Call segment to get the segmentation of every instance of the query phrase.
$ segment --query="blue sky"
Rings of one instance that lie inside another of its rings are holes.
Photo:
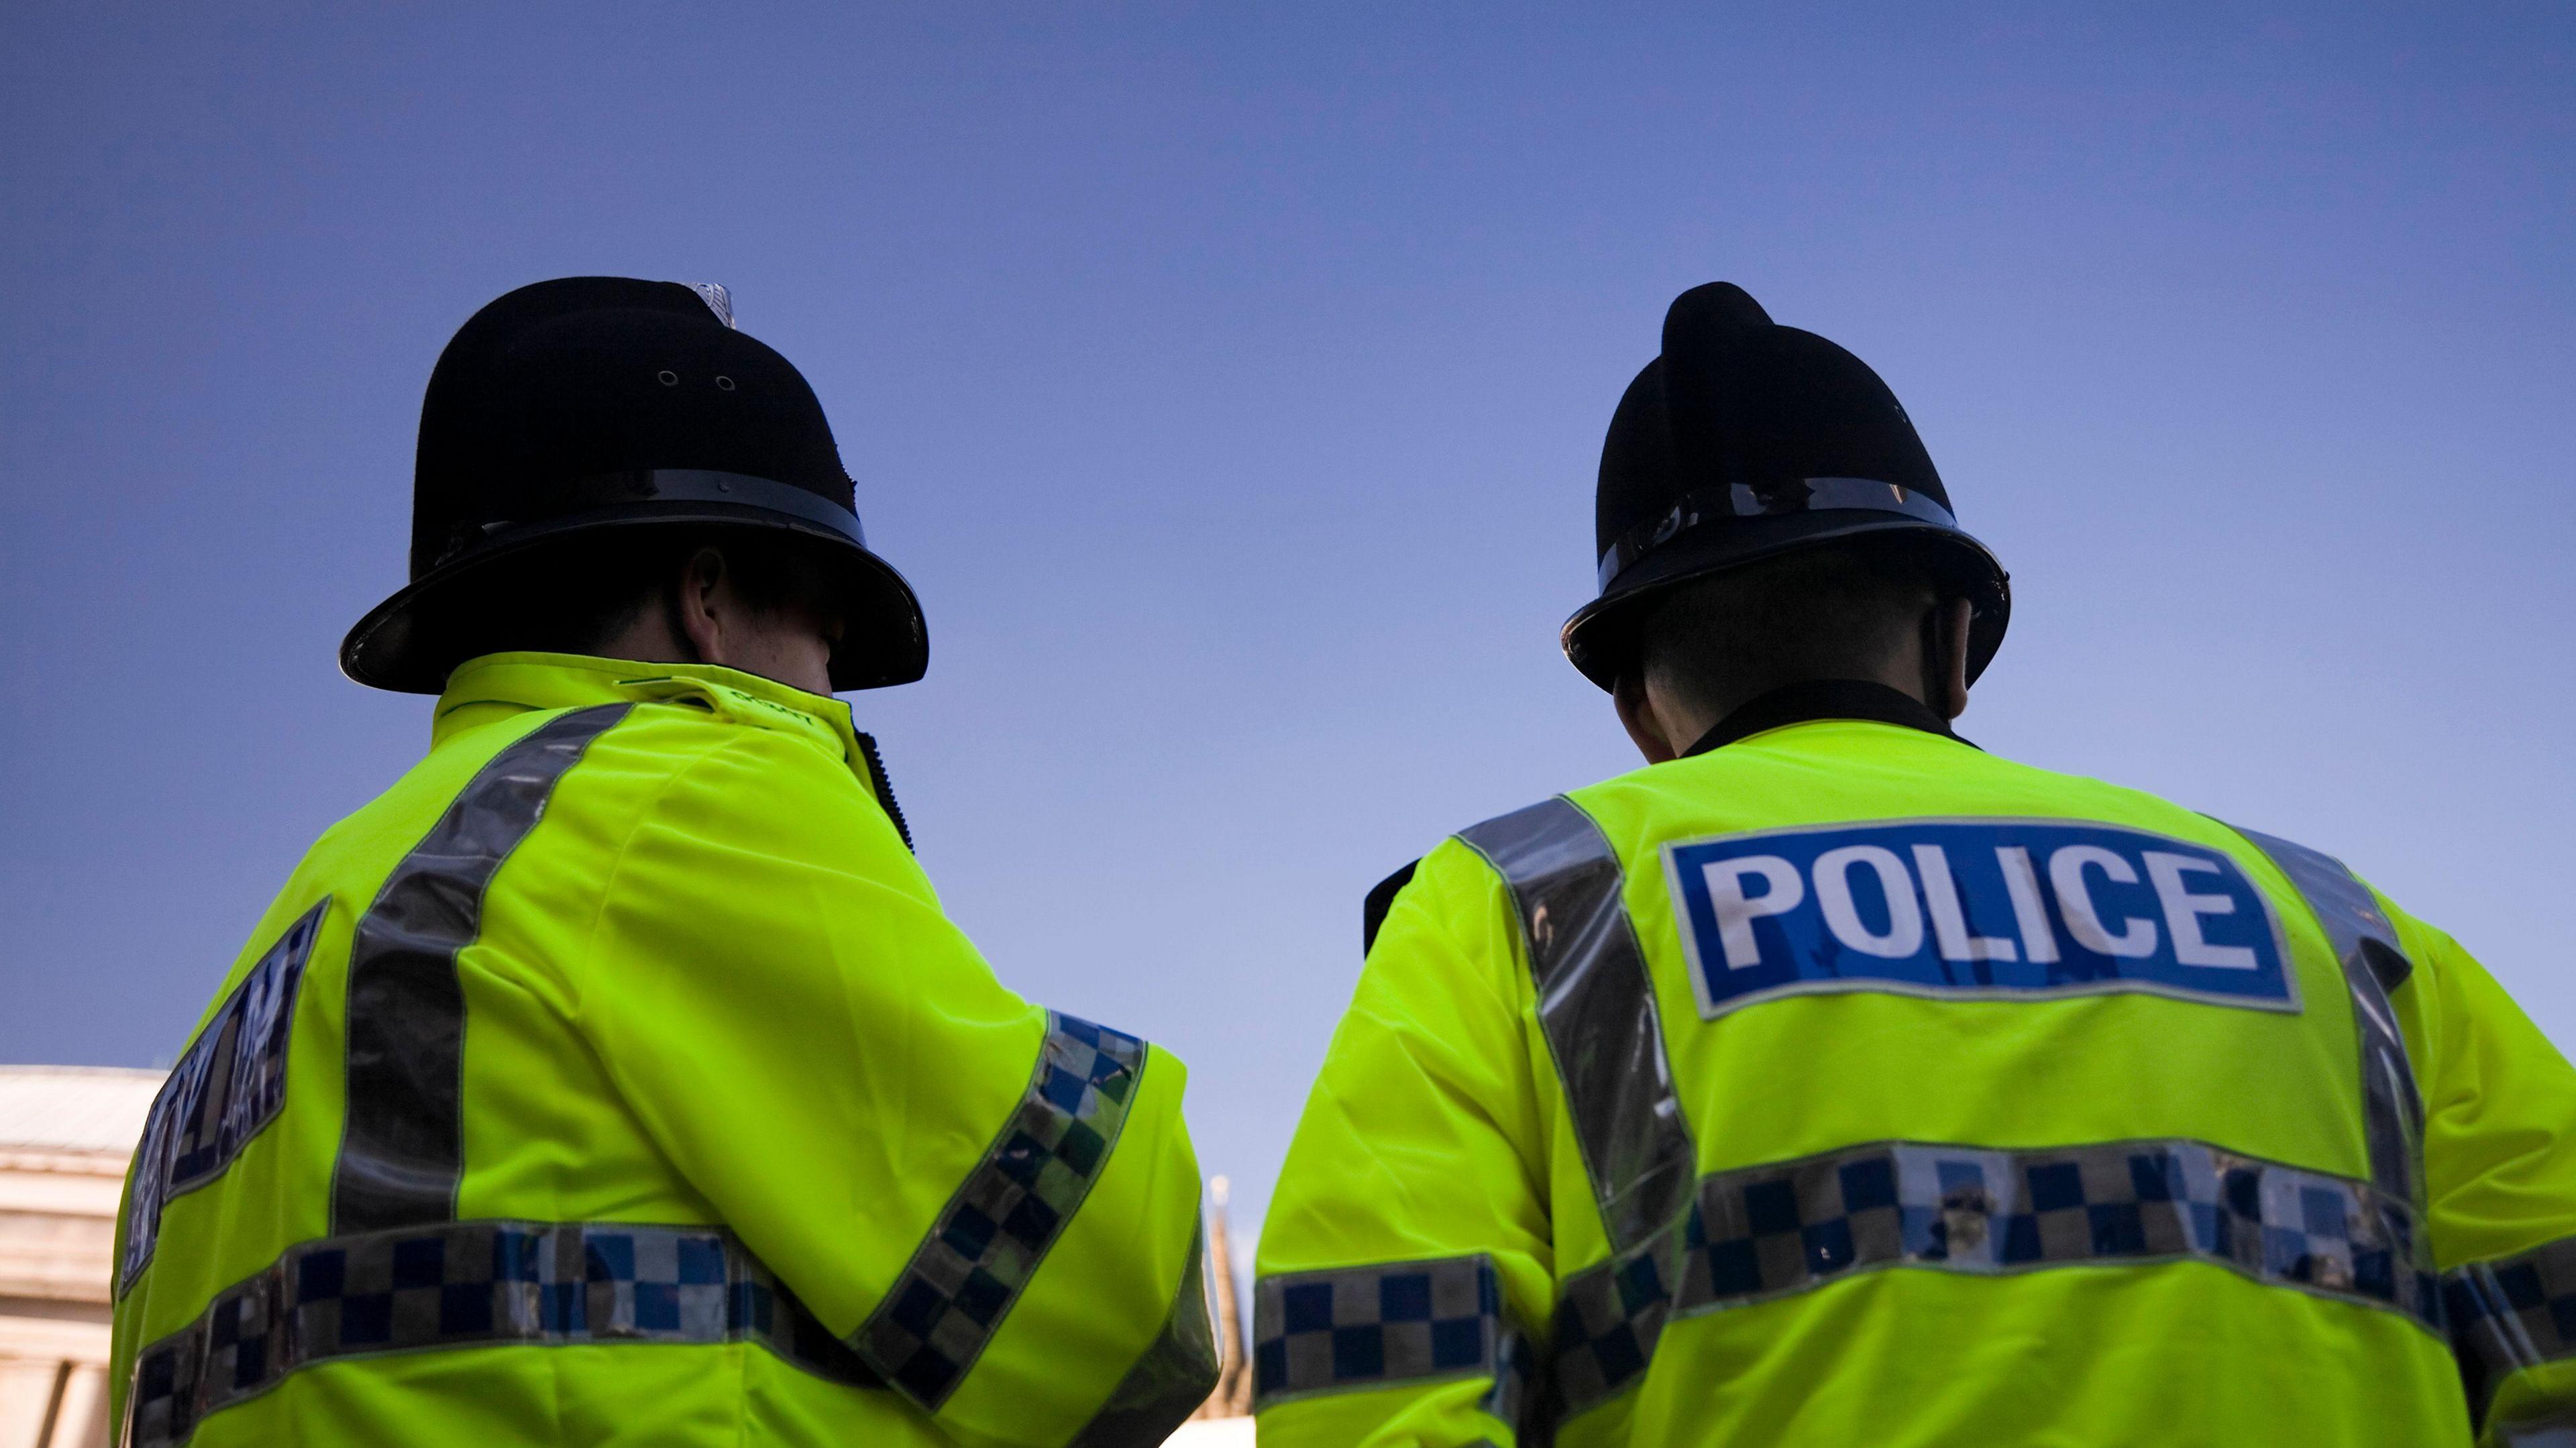
[[[831,411],[872,537],[921,590],[935,642],[929,682],[854,702],[881,739],[934,879],[1005,979],[1038,999],[1166,1041],[1188,1058],[1202,1154],[1255,1216],[1356,967],[1361,892],[1451,830],[1632,763],[1605,702],[1555,654],[1555,627],[1590,589],[1590,488],[1604,424],[1679,289],[1721,277],[1874,363],[1914,415],[1964,517],[2014,569],[2018,615],[1963,729],[1999,753],[2129,783],[2334,851],[2480,954],[2560,1042],[2576,1041],[2568,831],[2576,325],[2576,13],[2539,4],[2371,12],[2058,6],[1739,11],[1500,6],[475,7],[14,8],[0,52],[0,767],[0,1060],[146,1063],[170,1052],[308,839],[396,776],[426,742],[425,702],[351,686],[331,662],[343,628],[399,580],[418,393],[444,339],[482,301],[534,278],[600,272],[728,283],[745,326],[801,365]]]

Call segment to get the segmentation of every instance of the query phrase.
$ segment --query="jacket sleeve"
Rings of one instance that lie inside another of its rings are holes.
[[[2480,1418],[2483,1443],[2514,1442],[2536,1425],[2576,1426],[2576,1071],[2475,959],[2448,936],[2392,913],[2420,970],[2417,1042],[2426,1061],[2418,1070],[2426,1106],[2425,1156],[2431,1245],[2443,1274],[2448,1318],[2472,1412]]]
[[[1151,1443],[1204,1398],[1215,1372],[1198,1272],[1198,1173],[1181,1118],[1183,1064],[1136,1038],[1036,1007],[1006,989],[944,913],[884,812],[841,764],[798,739],[742,728],[674,774],[634,826],[603,895],[577,1003],[578,1024],[643,1125],[719,1216],[828,1332],[956,1439],[971,1444]]]
[[[1259,1250],[1254,1362],[1260,1438],[1265,1446],[1511,1444],[1533,1344],[1528,1326],[1544,1322],[1553,1275],[1542,1123],[1516,945],[1518,927],[1492,870],[1454,839],[1427,856],[1387,913],[1298,1127],[1264,1226]]]

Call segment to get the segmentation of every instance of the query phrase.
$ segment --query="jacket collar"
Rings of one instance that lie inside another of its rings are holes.
[[[712,689],[732,696],[733,713],[758,726],[799,733],[857,769],[864,758],[847,704],[738,670],[715,665],[636,662],[566,654],[515,652],[481,656],[456,668],[437,704],[433,725],[432,749],[467,730],[528,711],[620,702],[651,702],[704,697]]]
[[[1692,758],[1765,731],[1800,723],[1828,720],[1856,720],[1898,725],[1966,744],[1937,713],[1910,695],[1881,683],[1853,680],[1811,680],[1785,685],[1760,695],[1732,710],[1680,756]]]

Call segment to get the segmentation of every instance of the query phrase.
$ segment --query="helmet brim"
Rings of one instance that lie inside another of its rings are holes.
[[[1972,605],[1968,665],[1968,680],[1975,682],[1999,650],[2010,616],[2009,576],[1988,548],[1963,531],[1885,512],[1860,509],[1838,509],[1763,517],[1681,535],[1628,567],[1598,597],[1569,617],[1559,640],[1570,662],[1599,688],[1609,692],[1636,661],[1640,625],[1653,605],[1678,585],[1709,578],[1755,562],[1868,538],[1907,546],[1931,569],[1948,596],[1968,598]]]
[[[914,683],[927,673],[927,628],[917,596],[895,567],[840,532],[766,509],[713,502],[627,504],[608,515],[582,516],[526,525],[426,573],[372,608],[346,635],[338,657],[343,673],[359,684],[395,692],[438,695],[454,669],[471,657],[471,645],[440,623],[457,616],[497,564],[523,560],[533,551],[610,530],[716,528],[803,539],[842,592],[845,632],[830,661],[830,686],[838,693]]]

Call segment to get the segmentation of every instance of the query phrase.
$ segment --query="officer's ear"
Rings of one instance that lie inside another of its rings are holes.
[[[1626,732],[1649,764],[1660,764],[1678,757],[1679,749],[1669,740],[1664,723],[1654,709],[1645,685],[1643,668],[1633,667],[1622,672],[1612,691],[1614,705]]]
[[[671,631],[691,662],[727,664],[727,624],[739,632],[738,604],[730,584],[728,560],[722,548],[700,545],[679,562],[668,595]]]

